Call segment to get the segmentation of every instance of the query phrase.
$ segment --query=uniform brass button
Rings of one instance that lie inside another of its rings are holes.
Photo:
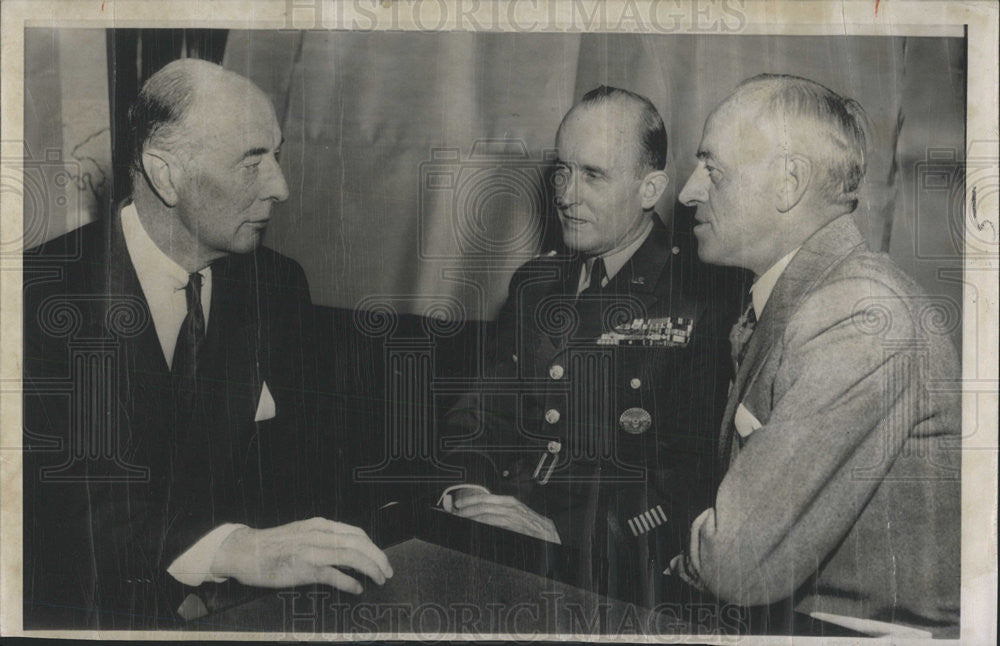
[[[671,248],[672,254],[677,255],[680,253],[680,248],[676,246],[675,246]]]
[[[518,363],[518,357],[516,354],[512,354],[512,360],[514,363]]]
[[[545,414],[545,420],[550,424],[555,424],[559,422],[561,415],[559,411],[555,409],[548,409]]]
[[[548,451],[553,454],[557,454],[561,449],[561,443],[557,441],[549,441],[547,447]]]
[[[564,376],[565,372],[564,368],[558,364],[553,364],[549,369],[549,376],[554,380],[560,380]]]
[[[505,470],[502,471],[502,477],[504,478],[508,478],[510,475],[510,471],[505,469]]]
[[[621,429],[630,434],[640,434],[645,432],[651,427],[652,417],[650,413],[642,408],[629,408],[622,413],[619,420]]]
[[[629,383],[630,387],[635,390],[637,390],[641,387],[642,383],[640,379],[638,378],[632,378]]]

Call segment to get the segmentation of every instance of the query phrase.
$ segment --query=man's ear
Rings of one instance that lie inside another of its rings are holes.
[[[796,206],[803,198],[813,179],[814,166],[809,158],[798,153],[794,153],[787,156],[784,160],[784,168],[779,170],[780,176],[777,198],[778,212],[786,213]]]
[[[654,208],[669,184],[669,177],[665,171],[654,171],[647,174],[643,179],[640,188],[640,195],[643,209],[648,210]]]
[[[168,153],[156,150],[147,150],[142,153],[141,160],[144,173],[151,187],[164,204],[169,207],[174,207],[178,201],[178,193],[176,183],[179,178],[179,164],[175,157]]]

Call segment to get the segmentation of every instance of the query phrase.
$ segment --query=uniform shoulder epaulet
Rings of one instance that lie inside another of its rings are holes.
[[[523,264],[515,271],[511,279],[512,285],[526,278],[539,269],[548,265],[547,261],[557,258],[558,254],[558,250],[552,250],[539,253]]]

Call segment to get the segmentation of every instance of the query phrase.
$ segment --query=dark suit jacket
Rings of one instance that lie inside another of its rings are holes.
[[[960,321],[959,306],[928,296],[884,254],[871,252],[848,214],[828,224],[806,241],[778,280],[756,327],[732,390],[722,428],[721,459],[728,467],[710,515],[699,531],[700,576],[724,600],[750,605],[773,603],[791,597],[796,609],[913,625],[943,636],[957,636],[960,580],[960,438],[959,365],[949,334]]]
[[[329,512],[332,501],[321,502],[319,492],[334,490],[317,475],[333,471],[312,466],[330,451],[315,430],[309,386],[315,383],[311,306],[306,278],[297,263],[263,247],[252,254],[230,256],[213,263],[213,291],[194,419],[176,408],[172,394],[172,380],[122,234],[118,215],[70,233],[24,254],[24,606],[26,627],[86,626],[141,627],[171,620],[188,591],[165,572],[171,562],[212,528],[229,521],[262,528]],[[276,404],[276,416],[269,421],[253,422],[265,381]]]
[[[484,484],[494,492],[515,495],[555,522],[563,543],[578,547],[585,556],[581,566],[595,586],[620,597],[651,603],[672,548],[681,546],[692,516],[708,506],[717,483],[714,460],[716,436],[731,371],[728,331],[738,312],[737,283],[732,273],[718,271],[699,262],[692,236],[667,229],[656,217],[653,232],[604,289],[601,297],[576,296],[581,261],[550,253],[528,262],[513,275],[507,300],[500,313],[485,375],[476,392],[462,398],[445,419],[445,433],[452,451],[450,459],[466,468],[468,482]],[[691,341],[680,345],[612,345],[599,343],[617,324],[668,317],[682,327],[692,323]],[[632,531],[636,517],[658,506],[669,522],[636,537]],[[635,434],[626,429],[629,418],[646,427]]]

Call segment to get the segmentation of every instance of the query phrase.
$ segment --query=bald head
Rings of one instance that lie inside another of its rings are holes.
[[[816,193],[830,203],[843,206],[850,212],[857,207],[857,193],[866,169],[866,139],[863,124],[865,120],[864,111],[856,101],[841,96],[815,81],[789,75],[763,74],[744,81],[719,108],[713,117],[726,118],[727,113],[740,112],[746,121],[755,122],[762,130],[766,130],[772,143],[784,154],[799,153],[809,156],[818,166]]]
[[[694,233],[698,240],[698,254],[704,262],[748,268],[759,276],[832,220],[854,210],[865,164],[861,106],[808,79],[779,75],[762,75],[745,82],[708,117],[698,148],[698,163],[678,197],[683,204],[696,207]]]
[[[570,122],[579,118],[582,113],[600,109],[622,131],[626,152],[631,156],[637,178],[653,171],[659,171],[665,168],[667,149],[667,138],[663,120],[653,104],[646,97],[624,89],[602,85],[586,93],[582,98],[565,116],[560,127],[560,131]]]
[[[251,81],[216,65],[198,60],[180,60],[163,67],[145,83],[130,113],[130,132],[132,139],[132,199],[144,230],[169,257],[189,272],[200,270],[218,258],[235,253],[248,253],[258,248],[271,217],[271,206],[288,198],[288,190],[280,164],[281,131],[270,101]]]
[[[556,135],[557,161],[553,181],[554,195],[567,247],[587,257],[607,255],[623,249],[650,230],[653,223],[653,209],[670,181],[663,169],[667,143],[662,120],[648,100],[628,91],[603,86],[591,92],[565,116]]]
[[[216,64],[197,59],[179,59],[168,64],[147,79],[129,112],[128,123],[130,150],[130,167],[134,177],[142,172],[142,151],[149,147],[180,153],[191,144],[200,140],[198,124],[204,122],[197,117],[200,112],[214,112],[220,109],[229,110],[243,102],[267,100],[260,89],[249,80]]]

